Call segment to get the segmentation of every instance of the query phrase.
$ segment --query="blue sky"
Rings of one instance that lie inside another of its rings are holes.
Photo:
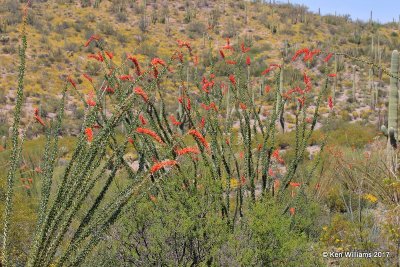
[[[321,10],[321,14],[335,14],[335,10],[339,14],[349,14],[353,20],[360,19],[365,21],[369,20],[371,9],[373,12],[373,20],[378,21],[382,23],[392,22],[394,17],[397,23],[399,18],[400,12],[400,0],[290,0],[290,3],[303,4],[309,7],[309,11],[318,12],[318,8],[322,9]],[[280,0],[280,2],[286,3],[286,0]]]

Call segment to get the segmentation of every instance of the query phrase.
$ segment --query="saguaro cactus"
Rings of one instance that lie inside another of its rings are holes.
[[[389,102],[388,113],[388,127],[389,131],[392,127],[394,131],[394,135],[397,141],[398,123],[398,82],[396,78],[391,77],[390,80]],[[399,55],[397,50],[392,51],[391,64],[391,73],[392,75],[397,76],[398,74],[399,60]]]
[[[353,81],[352,92],[352,96],[353,102],[356,102],[357,98],[356,100],[356,66],[353,66]]]
[[[395,76],[390,78],[389,104],[388,109],[388,134],[389,136],[387,148],[388,150],[388,160],[389,166],[392,171],[397,171],[397,158],[396,153],[394,149],[397,147],[398,129],[398,80],[393,77],[398,77],[399,59],[399,54],[397,50],[392,51],[391,64],[391,74]]]

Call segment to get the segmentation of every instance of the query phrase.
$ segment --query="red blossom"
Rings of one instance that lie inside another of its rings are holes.
[[[300,105],[300,108],[304,106],[305,98],[303,97],[301,98],[297,98],[298,101]]]
[[[182,124],[182,122],[180,122],[176,119],[174,115],[171,114],[169,117],[169,118],[173,125],[174,125],[178,126]]]
[[[306,85],[306,91],[309,92],[311,90],[312,86],[311,80],[309,76],[308,77],[306,72],[304,72],[303,77],[304,84]]]
[[[315,54],[316,55],[322,52],[320,51],[322,50],[316,49],[314,50],[310,51],[307,53],[305,55],[303,59],[305,62],[308,61],[312,61]]]
[[[245,185],[246,181],[245,175],[244,177],[242,174],[241,179],[241,185]]]
[[[88,105],[88,106],[92,106],[92,107],[96,105],[96,103],[93,99],[93,96],[90,96],[90,94],[86,102]]]
[[[235,86],[236,86],[236,82],[235,77],[233,74],[230,74],[229,77],[230,82]]]
[[[148,102],[149,98],[148,96],[141,87],[137,87],[134,89],[134,93],[141,96],[145,102]]]
[[[115,91],[112,87],[108,86],[107,86],[105,90],[106,90],[107,93],[109,93],[113,94]]]
[[[147,123],[147,122],[142,114],[139,115],[139,120],[140,120],[142,125],[146,125]]]
[[[175,160],[166,160],[164,161],[155,163],[151,168],[150,171],[152,173],[154,173],[163,168],[170,166],[174,166],[178,164],[179,163]]]
[[[154,67],[158,65],[161,65],[165,67],[166,65],[165,61],[159,58],[153,58],[151,62],[151,65],[155,66]]]
[[[333,53],[329,53],[324,59],[323,61],[325,62],[329,62],[329,61],[333,55]]]
[[[128,81],[133,80],[133,77],[129,75],[121,75],[120,74],[119,79],[123,81]]]
[[[235,65],[238,63],[236,61],[230,60],[226,60],[225,62],[230,65]]]
[[[272,157],[275,158],[280,164],[284,164],[284,160],[280,157],[279,153],[279,149],[277,149],[273,152]]]
[[[338,75],[334,73],[330,73],[332,74],[328,74],[328,77],[336,77]]]
[[[203,128],[204,128],[205,124],[205,119],[206,118],[202,117],[200,122],[200,126],[198,127]]]
[[[290,182],[289,185],[293,187],[299,187],[301,184],[297,182]]]
[[[186,108],[189,110],[191,110],[191,102],[190,98],[187,98],[187,103]]]
[[[145,128],[142,128],[140,127],[136,129],[137,134],[138,133],[145,134],[150,136],[158,142],[162,144],[163,142],[159,135],[153,131],[149,129]]]
[[[92,35],[87,41],[84,45],[85,47],[89,46],[90,43],[94,40],[98,41],[102,38],[98,35]]]
[[[295,61],[300,55],[305,54],[306,54],[306,55],[310,52],[308,48],[305,48],[301,49],[297,51],[296,52],[294,56],[292,57],[292,61]]]
[[[112,60],[114,56],[112,52],[109,51],[105,51],[105,53],[110,60]]]
[[[281,68],[281,65],[277,64],[269,64],[271,65],[260,74],[265,75],[267,74],[271,71],[277,68]]]
[[[183,155],[189,153],[195,154],[199,154],[200,152],[200,150],[196,147],[188,147],[184,148],[176,150],[176,153],[179,155]]]
[[[331,110],[333,109],[333,101],[331,96],[329,96],[328,101],[328,105]]]
[[[141,76],[142,72],[141,74],[141,71],[138,61],[134,56],[130,55],[128,55],[127,58],[128,59],[132,61],[136,69],[136,74],[139,76]]]
[[[45,126],[45,124],[41,117],[39,116],[39,112],[38,108],[35,108],[34,111],[34,117],[38,123],[39,123],[43,126]]]
[[[129,143],[133,144],[134,142],[134,140],[130,137],[129,136],[128,141]]]
[[[265,93],[269,93],[271,89],[272,88],[268,85],[266,85],[264,89],[265,91]]]
[[[289,210],[290,214],[293,216],[295,213],[295,208],[293,207],[292,206]]]
[[[187,47],[187,48],[191,54],[192,48],[189,42],[180,40],[177,40],[178,44],[178,45],[181,49],[183,47]]]
[[[246,59],[246,65],[249,66],[250,66],[251,62],[251,60],[249,56],[247,56]]]
[[[244,103],[240,102],[239,105],[239,106],[242,110],[246,110],[247,108],[247,107]]]
[[[198,56],[196,55],[194,56],[193,57],[193,62],[196,67],[198,64]]]
[[[69,75],[67,79],[68,81],[69,82],[70,82],[72,86],[76,89],[77,89],[76,84],[76,83]]]
[[[219,50],[220,56],[221,54],[222,59],[225,59],[225,55],[223,51],[221,50]]]
[[[102,56],[101,52],[98,52],[98,54],[90,54],[89,53],[88,58],[92,58],[98,61],[103,62],[104,60],[103,56]]]
[[[233,51],[234,50],[233,46],[230,45],[230,40],[231,39],[227,38],[226,41],[227,42],[225,46],[223,47],[222,48],[222,49],[231,50]]]
[[[209,144],[208,143],[204,137],[201,133],[194,129],[190,129],[188,133],[193,136],[199,141],[203,144],[204,147],[209,148]]]
[[[245,48],[245,44],[243,42],[241,45],[241,49],[242,53],[246,53],[251,49],[246,47]]]
[[[92,142],[93,138],[93,133],[92,128],[87,128],[86,127],[85,132],[88,142]]]
[[[268,170],[268,175],[272,177],[275,176],[275,175],[271,168]]]
[[[93,79],[87,74],[83,74],[81,75],[89,81],[89,82],[93,83]]]

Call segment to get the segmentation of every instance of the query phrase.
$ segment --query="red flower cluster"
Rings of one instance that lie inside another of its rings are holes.
[[[139,120],[140,120],[142,125],[146,125],[147,123],[147,122],[142,114],[139,114]]]
[[[196,147],[185,147],[187,148],[177,149],[176,152],[178,155],[182,155],[190,153],[195,154],[199,154],[200,152],[200,150]]]
[[[140,127],[136,129],[136,132],[141,134],[145,134],[150,136],[158,142],[162,144],[163,144],[163,142],[159,135],[153,131],[149,129],[145,128],[142,128]]]
[[[188,133],[193,136],[199,141],[203,144],[204,147],[209,148],[209,144],[208,143],[204,137],[201,133],[194,129],[191,130],[190,129]]]
[[[155,163],[151,168],[150,171],[152,173],[158,172],[157,171],[168,166],[174,166],[178,164],[179,163],[175,160],[166,160],[164,161]]]
[[[98,61],[103,62],[104,60],[104,59],[100,51],[96,54],[90,54],[89,53],[88,58],[92,58]]]
[[[131,55],[128,55],[127,59],[131,60],[132,61],[134,65],[136,70],[136,73],[139,77],[142,74],[141,71],[139,64],[137,59]]]
[[[284,160],[280,157],[279,153],[279,149],[277,149],[273,152],[272,157],[275,158],[280,164],[284,164]]]
[[[68,81],[68,83],[69,81],[71,85],[76,89],[77,89],[76,84],[76,83],[69,75],[67,79]]]
[[[222,49],[229,50],[233,51],[234,49],[234,47],[230,45],[230,40],[228,37],[226,40],[226,45],[222,47]]]
[[[87,74],[82,74],[83,77],[87,79],[90,83],[93,83],[93,79]]]
[[[281,65],[277,64],[269,64],[271,65],[260,74],[265,75],[267,74],[271,71],[277,68],[281,68]]]
[[[249,56],[247,56],[246,59],[246,65],[249,66],[250,66],[251,62],[251,60]]]
[[[141,87],[137,87],[134,89],[134,93],[141,96],[145,102],[148,102],[149,98],[148,96]]]
[[[242,53],[247,53],[250,49],[251,48],[245,47],[245,45],[243,42],[241,45],[241,49]]]
[[[174,115],[171,114],[169,117],[169,118],[173,125],[174,125],[178,126],[182,124],[182,122],[180,122],[176,119]]]
[[[93,98],[94,98],[94,94],[95,93],[91,92],[88,94],[88,98],[87,98],[86,102],[89,106],[93,106],[92,107],[96,105],[96,103]]]
[[[200,104],[204,109],[208,111],[208,110],[212,109],[216,111],[217,113],[218,109],[215,103],[213,102],[212,102],[208,105],[207,105],[203,103]]]
[[[185,47],[186,47],[191,55],[192,52],[192,48],[189,42],[180,40],[177,40],[178,44],[178,45],[180,48]]]
[[[329,96],[328,101],[328,105],[331,110],[333,109],[333,101],[331,96]]]
[[[306,85],[306,90],[307,92],[311,91],[312,85],[311,80],[309,76],[308,77],[306,72],[304,72],[303,77],[304,84]]]
[[[43,126],[45,126],[45,124],[41,117],[39,116],[39,112],[38,108],[35,108],[34,111],[34,117],[38,123],[39,123]]]
[[[207,93],[211,92],[207,89],[209,88],[211,89],[213,88],[215,84],[214,80],[212,80],[208,81],[204,76],[202,79],[202,90]],[[213,79],[214,76],[212,75],[211,79]]]
[[[329,62],[329,61],[333,55],[332,53],[329,53],[324,59],[323,61],[325,62]]]
[[[119,78],[120,80],[125,81],[132,81],[133,79],[133,77],[129,75],[120,75]]]
[[[90,43],[95,40],[98,41],[102,38],[98,35],[92,35],[87,41],[84,45],[85,47],[89,46]]]
[[[304,54],[303,61],[312,61],[315,55],[317,55],[321,53],[321,50],[318,49],[310,50],[308,48],[304,48],[299,50],[298,50],[292,58],[292,62],[293,61],[297,60],[297,58]]]
[[[87,128],[86,127],[85,132],[88,142],[92,142],[93,138],[93,133],[92,128]]]
[[[114,56],[112,52],[109,51],[105,51],[105,53],[110,60],[112,60]]]
[[[229,77],[229,79],[232,84],[232,85],[236,86],[236,82],[235,77],[233,74],[230,74]]]

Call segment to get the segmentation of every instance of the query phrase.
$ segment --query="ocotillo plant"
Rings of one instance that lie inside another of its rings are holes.
[[[211,196],[221,209],[221,215],[233,229],[244,212],[243,201],[257,201],[258,194],[272,195],[284,202],[289,194],[287,189],[293,180],[303,158],[309,140],[319,118],[318,111],[332,74],[325,76],[320,88],[314,88],[310,76],[311,69],[303,71],[303,78],[291,89],[283,91],[281,65],[272,63],[261,74],[268,78],[264,99],[258,100],[269,107],[270,113],[265,121],[260,120],[258,105],[253,101],[248,72],[251,60],[248,54],[249,48],[242,44],[239,51],[234,49],[229,40],[220,50],[220,61],[228,67],[229,77],[216,77],[216,62],[211,55],[210,70],[200,78],[195,67],[193,80],[185,79],[184,70],[199,63],[189,42],[178,40],[178,49],[167,62],[159,58],[151,59],[145,71],[135,55],[129,55],[120,66],[115,63],[113,53],[107,50],[101,37],[94,35],[85,43],[86,48],[95,42],[98,52],[88,56],[89,60],[95,60],[102,64],[104,73],[97,88],[91,76],[83,75],[92,85],[92,94],[84,95],[72,76],[68,76],[62,95],[56,120],[48,121],[35,111],[33,118],[47,138],[41,168],[41,194],[37,224],[26,266],[79,266],[101,239],[104,233],[134,201],[152,190],[162,195],[164,179],[179,179],[186,190],[200,190],[203,176],[207,176],[219,182],[219,187],[208,189],[219,193]],[[22,146],[19,139],[20,113],[22,103],[25,59],[26,35],[23,31],[20,54],[21,64],[12,138],[13,144],[9,170],[3,238],[2,266],[11,266],[8,234],[12,216],[13,187]],[[85,109],[85,116],[75,149],[66,167],[61,170],[57,163],[59,134],[64,115],[65,97],[70,94],[79,97]],[[295,141],[292,145],[294,156],[284,160],[276,142],[277,128],[285,103],[295,102]],[[165,82],[169,79],[176,79],[182,88],[176,103],[168,103],[164,100],[168,90]],[[304,62],[319,60],[320,51],[305,48],[296,52],[292,61],[302,58]],[[122,173],[126,173],[127,186],[114,194],[110,189],[111,185]],[[136,171],[125,161],[124,156],[128,150],[133,150],[139,160],[139,167]],[[166,104],[173,105],[172,111],[180,104],[185,122],[179,120],[165,108]],[[293,214],[296,203],[291,199],[285,212]],[[316,168],[315,164],[301,186],[305,188]],[[181,134],[178,127],[187,123],[188,130]],[[315,106],[312,116],[307,114],[307,109],[311,105]],[[323,61],[328,62],[333,54],[329,54]],[[62,171],[61,177],[57,175],[56,168]],[[118,129],[123,125],[125,130],[122,134]],[[133,62],[132,68],[127,68],[128,62]],[[329,97],[328,104],[332,110],[333,106]],[[268,95],[273,97],[271,102],[266,100]],[[61,183],[55,187],[55,180]],[[239,137],[242,141],[235,145]]]

